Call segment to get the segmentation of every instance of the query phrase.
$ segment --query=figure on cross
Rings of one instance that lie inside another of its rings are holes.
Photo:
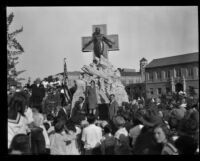
[[[110,40],[103,34],[101,34],[100,29],[101,28],[97,27],[96,26],[95,31],[92,35],[92,39],[86,44],[83,46],[82,51],[88,46],[92,43],[93,43],[93,50],[96,57],[100,58],[101,56],[102,54],[103,56],[104,50],[104,45],[103,41],[104,42],[109,46],[107,47],[112,48],[112,44],[113,45],[116,43]]]

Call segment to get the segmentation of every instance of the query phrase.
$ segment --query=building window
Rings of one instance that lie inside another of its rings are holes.
[[[153,88],[150,88],[150,92],[153,96]]]
[[[152,71],[149,75],[150,80],[153,80],[153,74]]]
[[[149,73],[146,73],[146,80],[149,80]]]
[[[193,76],[193,68],[189,68],[188,71],[188,76],[191,77]]]
[[[166,73],[166,78],[170,78],[170,71],[169,69]]]
[[[162,74],[162,79],[165,79],[166,77],[166,72],[164,71],[162,71],[163,75]]]
[[[177,77],[181,77],[181,69],[179,67],[176,71],[176,75]]]
[[[198,67],[196,67],[196,74],[197,78],[199,75],[198,71],[199,73],[198,68]]]
[[[169,94],[170,92],[170,88],[168,87],[166,87],[166,94]]]
[[[161,71],[158,71],[157,74],[157,79],[160,80],[161,80]]]
[[[158,94],[161,94],[161,88],[158,88],[157,91]]]

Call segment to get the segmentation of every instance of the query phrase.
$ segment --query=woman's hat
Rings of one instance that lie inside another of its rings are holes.
[[[145,125],[151,127],[155,126],[162,123],[162,119],[161,118],[158,114],[158,111],[154,109],[147,109],[144,114],[140,117],[137,119],[139,120]]]

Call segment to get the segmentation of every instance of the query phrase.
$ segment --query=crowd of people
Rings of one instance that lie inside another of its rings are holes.
[[[123,102],[121,106],[117,103],[114,93],[109,96],[110,102],[103,107],[100,104],[98,108],[94,108],[99,112],[94,112],[93,108],[88,106],[87,97],[80,96],[78,100],[74,103],[74,107],[70,107],[72,102],[67,99],[62,85],[58,84],[54,86],[44,86],[38,78],[32,86],[28,84],[22,88],[18,88],[11,86],[8,90],[8,153],[14,155],[155,155],[179,155],[184,154],[199,155],[199,100],[188,96],[184,93],[174,94],[174,97],[166,98],[151,98],[153,99],[136,98],[127,102]],[[76,90],[71,91],[72,96]],[[103,111],[100,108],[108,109]],[[101,115],[102,111],[105,115]]]

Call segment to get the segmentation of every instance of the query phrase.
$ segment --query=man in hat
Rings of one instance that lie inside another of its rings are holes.
[[[37,78],[35,82],[36,83],[32,85],[32,94],[31,99],[32,105],[41,105],[44,97],[45,95],[45,91],[44,87],[41,83],[41,82],[40,78]],[[39,109],[40,112],[42,112],[42,109]]]

